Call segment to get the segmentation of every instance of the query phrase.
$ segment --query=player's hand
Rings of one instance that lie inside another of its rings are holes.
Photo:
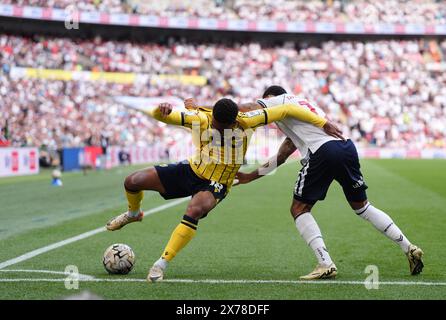
[[[254,180],[254,179],[253,175],[248,173],[238,172],[235,177],[233,185],[236,186],[241,184],[245,184],[250,182]]]
[[[173,108],[171,104],[169,103],[162,103],[160,104],[159,104],[158,108],[160,111],[162,116],[165,117],[169,115],[172,111]]]
[[[338,138],[344,141],[346,140],[342,135],[342,131],[333,123],[331,121],[327,121],[327,123],[323,126],[323,130],[329,135],[334,136],[332,137]]]
[[[184,100],[184,104],[185,108],[189,110],[193,110],[198,108],[198,106],[194,98],[189,98]]]

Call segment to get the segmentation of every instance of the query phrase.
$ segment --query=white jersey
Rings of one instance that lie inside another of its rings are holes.
[[[340,140],[325,133],[323,129],[293,118],[284,118],[286,119],[276,122],[276,123],[279,128],[285,135],[291,139],[300,152],[302,157],[307,158],[309,149],[313,154],[326,142],[334,140]],[[316,105],[301,97],[288,94],[283,94],[281,95],[264,99],[256,100],[259,104],[266,108],[284,104],[291,104],[305,107],[322,117],[325,117],[325,112]]]

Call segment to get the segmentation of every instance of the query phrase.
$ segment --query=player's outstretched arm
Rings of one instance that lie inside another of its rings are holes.
[[[155,108],[148,111],[146,111],[146,113],[155,119],[162,122],[169,124],[178,125],[182,125],[182,116],[181,112],[173,110],[173,106],[171,104],[167,103],[161,103]]]
[[[193,110],[198,108],[198,106],[194,98],[188,98],[183,101],[185,108],[189,110]]]
[[[187,110],[196,110],[201,107],[202,108],[209,109],[213,109],[213,106],[199,106],[194,98],[188,98],[183,101],[184,105]]]
[[[263,109],[267,111],[268,119],[268,123],[282,120],[287,117],[291,117],[301,121],[309,123],[313,125],[321,128],[327,123],[327,119],[316,114],[311,111],[307,108],[298,106],[291,104],[284,104],[282,105],[274,106],[269,108]]]
[[[273,122],[279,121],[284,119],[287,117],[292,117],[301,121],[306,122],[321,128],[327,123],[326,119],[310,111],[309,109],[289,104],[284,104],[282,105],[275,106],[268,108],[263,108],[245,113],[241,114],[239,121],[246,127],[252,128],[254,129],[260,126],[263,126]]]
[[[155,119],[162,122],[169,124],[187,127],[191,129],[194,123],[199,124],[201,123],[202,119],[200,116],[198,111],[189,111],[185,112],[174,110],[172,105],[168,103],[162,103],[152,110],[145,112]]]
[[[332,122],[318,115],[307,108],[294,105],[290,104],[285,104],[265,109],[268,114],[268,118],[272,118],[268,122],[278,121],[283,119],[286,117],[292,117],[298,120],[309,123],[313,125],[321,128],[329,135],[342,140],[346,140],[342,135],[342,131]]]
[[[249,173],[245,173],[239,172],[237,173],[235,178],[236,180],[234,184],[235,185],[248,183],[270,173],[272,171],[284,163],[289,157],[296,149],[296,147],[290,138],[287,137],[281,145],[277,154],[271,158],[268,162],[264,164],[259,168]]]

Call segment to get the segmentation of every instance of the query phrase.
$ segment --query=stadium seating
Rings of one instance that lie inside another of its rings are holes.
[[[253,101],[260,96],[265,87],[272,83],[280,84],[315,101],[328,112],[329,117],[343,124],[344,131],[362,146],[423,148],[445,146],[446,124],[446,77],[443,72],[446,42],[419,40],[402,41],[386,40],[371,42],[323,42],[320,47],[302,44],[298,49],[291,44],[273,47],[262,47],[259,43],[233,44],[197,44],[171,41],[171,45],[133,44],[129,42],[103,41],[99,39],[78,41],[62,38],[30,38],[0,35],[2,75],[0,82],[1,111],[9,121],[9,131],[13,145],[41,145],[74,146],[85,143],[91,136],[97,140],[103,130],[111,138],[113,144],[146,143],[161,135],[165,129],[113,100],[111,96],[125,95],[154,97],[161,96],[195,97],[201,104],[210,104],[221,96],[230,96],[241,102]],[[15,67],[28,67],[54,69],[132,72],[149,75],[148,81],[131,84],[82,81],[55,81],[44,79],[16,78],[11,71]],[[208,81],[203,87],[172,80],[152,82],[150,75],[191,74],[204,76]],[[93,129],[89,124],[92,120],[97,124]]]
[[[378,0],[372,1],[362,0],[356,1],[334,0],[321,1],[287,0],[193,0],[171,0],[167,1],[151,0],[83,0],[76,2],[76,7],[83,11],[98,11],[110,13],[127,13],[148,14],[165,17],[209,17],[223,19],[241,19],[254,20],[263,19],[285,21],[293,20],[300,21],[352,22],[369,23],[385,22],[390,23],[413,23],[446,24],[446,7],[441,5],[442,1],[428,0],[407,1],[399,0]],[[74,2],[67,0],[7,0],[1,2],[8,4],[28,5],[44,7],[65,8]]]

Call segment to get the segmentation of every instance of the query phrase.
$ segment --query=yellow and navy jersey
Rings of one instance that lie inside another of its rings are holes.
[[[313,113],[305,108],[289,104],[251,111],[246,113],[239,112],[234,127],[226,130],[223,134],[212,128],[212,109],[200,108],[190,111],[179,111],[173,110],[168,116],[163,117],[157,108],[148,112],[152,117],[167,124],[180,125],[192,129],[192,139],[196,149],[195,154],[188,160],[193,171],[198,177],[223,184],[230,188],[237,172],[242,164],[248,147],[250,137],[255,129],[261,126],[290,117],[321,127],[326,123],[325,119]]]

